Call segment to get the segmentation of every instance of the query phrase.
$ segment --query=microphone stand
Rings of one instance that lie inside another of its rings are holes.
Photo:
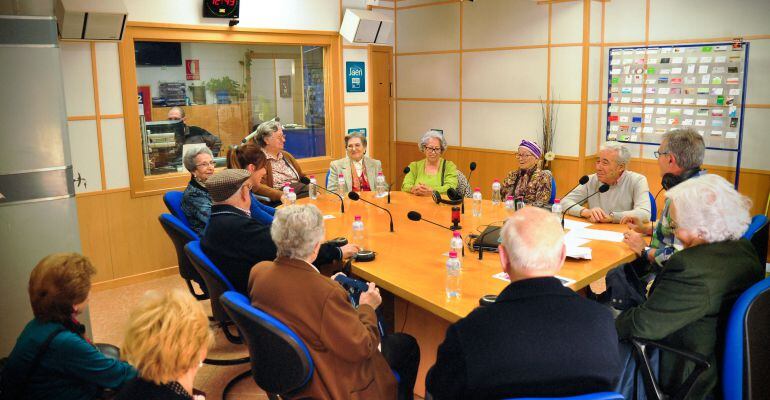
[[[436,226],[455,232],[451,228],[447,227],[426,219],[422,218],[421,214],[413,211],[408,214],[408,218],[413,221],[422,221],[427,222]],[[465,246],[463,246],[461,251],[463,258],[465,255],[465,251],[464,253]],[[460,235],[462,241],[464,242],[462,235]]]
[[[308,185],[312,185],[336,196],[339,198],[341,205],[341,213],[345,213],[344,206],[344,202],[342,196],[335,192],[327,189],[326,188],[310,182],[309,178],[305,177],[303,177],[299,180],[304,184]]]
[[[354,201],[359,201],[359,200],[365,203],[369,204],[385,211],[386,211],[390,218],[390,232],[394,232],[393,218],[391,212],[387,209],[376,204],[368,201],[360,197],[359,193],[353,192],[352,191],[348,193],[348,198],[349,198]]]
[[[563,230],[564,228],[564,222],[566,213],[572,208],[579,204],[584,202],[588,200],[590,198],[597,194],[607,192],[605,191],[609,190],[609,185],[605,184],[603,184],[598,190],[590,195],[568,207],[562,214],[561,219],[561,223]]]

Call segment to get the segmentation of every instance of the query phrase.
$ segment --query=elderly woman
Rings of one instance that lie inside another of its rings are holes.
[[[266,170],[267,172],[261,183],[256,189],[257,194],[267,197],[275,204],[280,204],[281,196],[284,194],[282,190],[285,183],[297,184],[304,175],[299,164],[291,154],[284,150],[285,138],[280,122],[268,121],[259,125],[257,129],[257,133],[254,139],[265,154],[267,158]]]
[[[189,183],[183,194],[181,206],[183,212],[193,230],[200,235],[203,231],[209,218],[209,214],[211,205],[211,200],[205,185],[206,180],[214,173],[216,163],[214,162],[212,153],[210,149],[206,147],[199,147],[185,152],[183,159],[183,164],[187,170],[191,173],[191,178]]]
[[[43,258],[31,272],[28,288],[34,319],[27,324],[18,339],[3,370],[2,392],[6,399],[43,399],[82,400],[98,398],[103,388],[117,388],[136,376],[136,370],[128,364],[105,356],[95,347],[85,335],[85,327],[75,319],[87,306],[91,285],[91,277],[97,272],[87,258],[77,253],[57,253]]]
[[[157,399],[180,400],[203,399],[202,395],[193,397],[193,381],[201,365],[214,338],[208,324],[208,318],[201,304],[189,294],[177,289],[163,293],[148,292],[143,300],[131,313],[123,347],[124,358],[138,369],[139,377],[125,385],[117,395],[116,400],[143,399]]]
[[[338,178],[341,173],[344,178],[347,191],[371,191],[375,189],[377,174],[382,171],[381,162],[366,156],[367,146],[367,139],[363,134],[355,132],[345,136],[345,144],[347,153],[346,157],[338,160],[332,161],[330,165],[329,178],[327,189],[334,191],[338,189]]]
[[[716,392],[718,377],[716,353],[721,344],[717,342],[725,327],[719,323],[725,321],[736,298],[746,289],[764,277],[764,266],[758,262],[757,253],[749,241],[741,238],[750,223],[750,201],[734,189],[732,185],[720,176],[708,174],[683,182],[666,193],[671,202],[671,228],[685,249],[673,254],[657,277],[645,302],[620,314],[615,321],[620,338],[638,337],[653,340],[705,356],[712,366],[698,378],[688,399],[700,399],[720,396]],[[694,368],[691,364],[670,353],[660,352],[660,381],[664,390],[668,392],[682,383]]]
[[[527,140],[522,140],[519,145],[517,154],[518,164],[518,169],[511,171],[503,182],[502,193],[503,197],[510,195],[516,198],[522,198],[527,205],[538,207],[545,207],[549,205],[551,194],[551,182],[552,176],[550,171],[540,169],[539,162],[542,156],[542,150],[537,143]]]
[[[446,194],[447,190],[458,186],[457,169],[453,162],[443,159],[441,156],[447,148],[447,143],[442,133],[435,131],[428,131],[422,137],[419,144],[419,150],[425,154],[425,159],[411,162],[408,167],[409,171],[404,178],[402,185],[402,190],[420,196],[431,196],[433,191],[437,191],[441,194]]]
[[[289,325],[308,346],[316,367],[313,377],[295,397],[321,399],[395,399],[397,391],[399,398],[411,398],[419,360],[419,347],[412,336],[396,333],[380,338],[375,310],[381,303],[379,291],[372,282],[368,284],[368,290],[360,295],[358,309],[354,308],[342,286],[321,274],[312,263],[318,253],[325,234],[323,215],[314,205],[298,206],[283,207],[277,211],[270,233],[277,248],[277,259],[259,263],[251,269],[248,290],[252,304]],[[397,370],[401,379],[398,384],[390,368]],[[377,348],[381,343],[382,351]]]

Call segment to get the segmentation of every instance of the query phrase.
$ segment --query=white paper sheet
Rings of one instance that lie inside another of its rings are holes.
[[[585,222],[578,221],[574,220],[566,219],[564,221],[564,228],[568,230],[571,230],[582,229],[592,225],[592,224]]]
[[[325,220],[337,218],[333,215],[327,214],[328,215],[323,215],[323,219]]]
[[[618,232],[606,231],[602,230],[590,229],[580,229],[575,231],[576,237],[591,240],[601,240],[615,242],[622,242],[623,238],[623,234]]]

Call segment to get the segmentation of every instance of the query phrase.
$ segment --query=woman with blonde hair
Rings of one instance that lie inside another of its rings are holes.
[[[85,335],[85,327],[75,319],[87,306],[91,287],[91,278],[96,272],[88,258],[76,253],[56,253],[43,258],[31,272],[28,290],[34,317],[25,327],[18,339],[5,365],[0,389],[1,397],[7,399],[40,399],[85,400],[98,398],[104,388],[117,388],[136,376],[136,370],[126,363],[107,357],[98,350]]]
[[[207,350],[213,342],[213,334],[209,328],[208,319],[201,305],[190,295],[180,290],[174,290],[166,293],[148,292],[143,300],[131,313],[123,347],[123,357],[138,369],[139,377],[128,384],[118,393],[116,400],[140,399],[146,400],[165,399],[202,399],[202,396],[194,396],[193,382],[196,374],[207,354]]]

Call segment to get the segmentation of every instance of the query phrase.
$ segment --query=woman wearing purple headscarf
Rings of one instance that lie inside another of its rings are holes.
[[[517,154],[518,162],[518,169],[511,171],[503,182],[502,195],[504,196],[511,195],[515,198],[523,198],[525,204],[537,207],[546,207],[550,204],[551,190],[551,172],[547,170],[543,170],[539,168],[539,162],[542,156],[542,150],[536,142],[526,140],[522,140],[519,145]]]

